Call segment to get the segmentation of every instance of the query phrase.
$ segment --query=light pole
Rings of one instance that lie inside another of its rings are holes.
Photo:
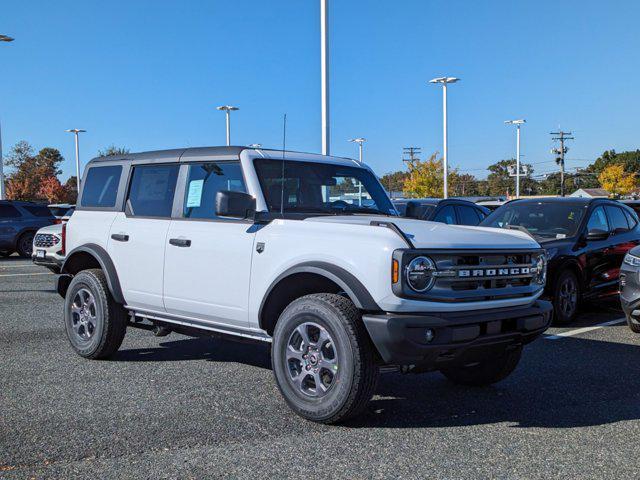
[[[359,160],[362,164],[363,158],[363,145],[366,141],[366,139],[361,137],[357,137],[359,138],[350,139],[349,142],[356,143],[358,144],[359,148]]]
[[[225,111],[226,115],[226,142],[227,146],[230,146],[230,112],[239,110],[239,108],[234,106],[226,105],[222,106],[218,106],[216,110]]]
[[[443,195],[445,199],[448,198],[448,146],[447,123],[447,84],[459,81],[459,79],[454,77],[440,77],[431,79],[429,83],[438,84],[442,84],[443,88],[443,158],[444,182]]]
[[[520,163],[520,127],[527,121],[523,119],[518,119],[503,122],[506,124],[512,125],[516,125],[516,180],[516,198],[520,198],[520,170],[521,172]]]
[[[0,124],[0,200],[5,200],[5,185],[3,167],[2,145],[1,128]],[[0,42],[11,42],[15,39],[6,35],[0,35]]]
[[[329,11],[328,0],[320,0],[320,11],[321,23],[320,27],[321,35],[321,124],[322,146],[322,155],[330,155],[330,139],[329,86],[329,42],[328,38],[329,22]]]
[[[77,176],[76,174],[77,191],[79,196],[81,184],[80,166],[79,153],[79,134],[87,131],[83,129],[67,129],[65,132],[74,133],[75,137],[75,146],[76,164],[76,168]]]
[[[356,143],[358,144],[359,150],[359,162],[362,163],[363,161],[363,145],[365,141],[366,143],[366,139],[362,137],[357,137],[359,138],[350,139],[349,142]],[[360,180],[358,184],[359,198],[359,206],[362,206],[362,183]]]

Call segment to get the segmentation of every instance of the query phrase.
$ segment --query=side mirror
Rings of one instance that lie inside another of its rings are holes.
[[[604,240],[608,238],[609,236],[609,232],[599,229],[592,229],[587,232],[586,237],[585,237],[587,241],[593,241]]]
[[[216,215],[222,217],[228,217],[244,219],[252,217],[255,214],[256,204],[255,198],[248,194],[243,192],[233,191],[220,191],[216,194],[215,207]]]

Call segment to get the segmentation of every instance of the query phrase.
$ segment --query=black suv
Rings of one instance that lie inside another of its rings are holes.
[[[623,259],[628,251],[640,243],[640,229],[637,215],[631,208],[614,200],[565,197],[561,198],[523,199],[511,201],[496,210],[482,222],[480,226],[505,228],[521,230],[533,236],[548,252],[548,278],[545,293],[553,300],[556,324],[568,324],[575,318],[580,301],[618,295],[618,279]]]
[[[29,202],[17,201],[0,201],[0,256],[6,257],[10,255],[15,251],[23,258],[30,258],[32,253],[34,236],[37,230],[41,228],[55,223],[55,218],[51,213],[47,206]]]
[[[393,201],[394,206],[402,216],[418,219],[458,225],[468,225],[475,226],[479,224],[483,219],[489,215],[490,210],[467,200],[454,199],[424,198],[422,199],[406,199]]]

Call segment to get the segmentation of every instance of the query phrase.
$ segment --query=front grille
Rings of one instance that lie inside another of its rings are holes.
[[[508,251],[504,252],[490,251],[431,250],[395,251],[401,257],[400,264],[404,273],[412,258],[422,255],[429,257],[437,266],[432,275],[436,277],[433,287],[423,293],[419,293],[411,289],[406,282],[394,287],[394,292],[400,296],[418,299],[441,302],[472,302],[512,298],[528,297],[538,293],[543,286],[538,281],[536,264],[538,257],[542,252],[539,248],[523,251]]]
[[[56,245],[60,242],[60,238],[55,235],[51,234],[38,234],[35,236],[34,243],[35,247],[48,248]]]

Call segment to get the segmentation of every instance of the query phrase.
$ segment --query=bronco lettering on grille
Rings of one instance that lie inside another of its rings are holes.
[[[468,278],[505,276],[528,275],[532,273],[531,268],[529,267],[508,267],[506,268],[498,268],[476,269],[464,269],[458,270],[458,277],[463,277]]]

